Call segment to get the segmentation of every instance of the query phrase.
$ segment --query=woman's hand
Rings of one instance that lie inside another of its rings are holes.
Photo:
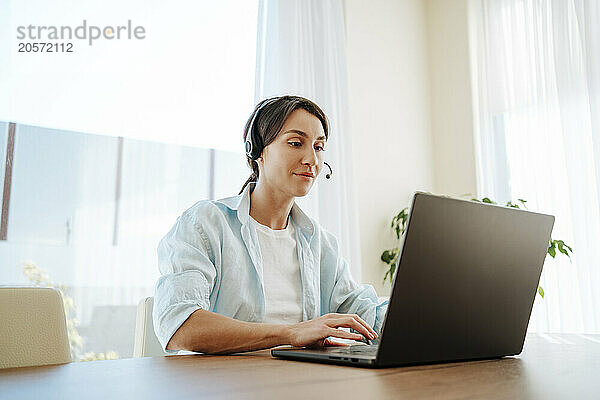
[[[338,343],[328,340],[328,337],[334,337],[347,339],[360,340],[364,337],[371,340],[377,338],[376,332],[364,321],[357,314],[346,314],[330,313],[315,319],[291,325],[289,328],[289,344],[296,347],[303,347],[307,346],[314,347],[321,347],[329,345],[335,345]],[[360,333],[353,333],[338,329],[340,327],[351,328]]]

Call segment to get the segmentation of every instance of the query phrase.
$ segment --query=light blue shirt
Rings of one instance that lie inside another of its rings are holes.
[[[249,183],[241,195],[213,201],[209,200],[200,201],[183,213],[158,245],[158,264],[161,275],[157,282],[154,300],[153,319],[155,332],[164,350],[173,335],[191,314],[198,309],[208,310],[234,319],[251,322],[263,322],[265,313],[265,297],[263,283],[263,266],[256,229],[249,221],[250,193],[256,183]],[[294,203],[291,210],[290,221],[295,227],[302,291],[302,320],[309,320],[331,312],[357,314],[378,332],[381,328],[387,307],[387,301],[380,303],[373,287],[369,285],[358,285],[352,278],[348,264],[340,254],[337,239],[309,217]]]

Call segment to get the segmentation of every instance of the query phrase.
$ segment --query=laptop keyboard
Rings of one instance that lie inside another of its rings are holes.
[[[352,354],[371,355],[376,355],[378,347],[378,345],[353,345],[355,346],[343,347],[329,350],[329,352],[334,353]]]

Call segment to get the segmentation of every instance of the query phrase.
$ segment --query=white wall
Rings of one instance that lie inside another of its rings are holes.
[[[468,0],[428,0],[427,5],[428,36],[431,100],[431,124],[433,139],[435,182],[435,192],[456,196],[468,193],[477,195],[477,187],[474,145],[473,137],[474,133],[471,76],[470,72],[468,16]]]
[[[363,282],[372,284],[381,296],[389,293],[389,283],[384,288],[382,281],[387,266],[380,259],[382,251],[395,245],[395,240],[389,226],[392,216],[409,204],[411,195],[416,190],[433,191],[434,177],[429,90],[426,9],[426,2],[419,0],[387,1],[345,0],[349,88],[354,172],[360,226]]]
[[[389,227],[393,215],[409,204],[413,191],[420,190],[453,195],[476,192],[468,34],[467,0],[379,0],[373,1],[345,0],[349,90],[354,170],[359,212],[363,282],[372,284],[381,296],[389,294],[390,284],[382,285],[382,279],[387,266],[379,260],[383,250],[394,246],[396,242]]]

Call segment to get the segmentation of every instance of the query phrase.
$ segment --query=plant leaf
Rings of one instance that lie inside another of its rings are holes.
[[[570,255],[567,249],[571,250],[571,254],[572,252],[572,251],[569,246],[567,246],[562,240],[558,240],[556,241],[558,244],[558,251],[564,254],[571,259]]]
[[[520,207],[516,204],[515,204],[510,201],[506,203],[507,208],[508,207],[515,208],[519,209]]]
[[[564,244],[559,242],[558,244],[558,248],[559,252],[560,252],[568,256],[568,252],[567,251],[564,247]]]
[[[382,253],[381,258],[381,260],[386,263],[389,264],[393,257],[392,252],[391,254],[390,250],[386,250]]]
[[[556,254],[556,241],[551,239],[549,248],[548,248],[547,252],[554,258]]]
[[[538,286],[538,292],[543,299],[544,297],[544,291],[542,287],[540,286]]]
[[[396,267],[396,263],[392,264],[390,270],[389,279],[390,283],[393,283],[393,277]]]
[[[572,253],[573,251],[571,247],[566,244],[563,245]]]

